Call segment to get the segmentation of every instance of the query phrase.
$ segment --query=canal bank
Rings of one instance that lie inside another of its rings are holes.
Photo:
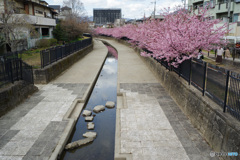
[[[86,105],[89,98],[92,92],[100,74],[103,67],[108,54],[108,50],[106,46],[102,42],[98,40],[94,40],[94,48],[92,53],[88,56],[81,60],[72,67],[57,78],[53,83],[59,85],[63,86],[65,88],[72,90],[76,93],[83,91],[83,88],[78,88],[77,85],[80,84],[84,84],[87,88],[84,93],[79,96],[75,99],[70,107],[62,119],[68,121],[68,124],[65,129],[63,133],[59,142],[49,160],[61,159],[60,158],[64,151],[64,149],[69,139],[73,134],[76,128],[75,127],[78,121],[80,115]]]
[[[218,157],[210,157],[210,153],[212,150],[198,131],[191,123],[189,119],[184,114],[179,107],[147,66],[140,56],[133,49],[114,40],[105,40],[114,46],[118,51],[118,83],[117,112],[116,125],[115,148],[115,160],[122,160],[129,159],[138,160],[154,159],[159,160],[172,159],[176,160],[201,159],[218,159]]]
[[[38,85],[39,91],[34,94],[21,104],[0,118],[0,159],[24,160],[33,159],[57,159],[58,155],[65,146],[65,140],[69,135],[76,121],[77,114],[80,113],[81,108],[86,101],[86,99],[99,72],[107,55],[107,49],[101,41],[94,41],[94,47],[93,51],[77,62],[54,80],[48,84],[44,85]]]
[[[118,56],[116,51],[108,44],[104,43],[108,49],[108,54],[104,64],[89,98],[89,99],[84,106],[83,110],[87,110],[92,112],[93,120],[91,120],[95,127],[90,130],[87,127],[88,122],[86,121],[84,116],[81,113],[74,128],[73,132],[69,138],[68,143],[72,143],[80,140],[84,140],[83,134],[90,131],[98,134],[94,141],[86,145],[68,150],[64,150],[61,157],[61,160],[84,159],[97,159],[99,160],[114,159],[115,130],[116,109],[115,107],[110,109],[106,107],[103,112],[97,113],[93,112],[95,106],[101,105],[105,106],[107,101],[113,101],[116,105],[117,99],[117,68]]]
[[[139,160],[144,159],[210,159],[209,154],[211,150],[204,140],[181,111],[143,62],[131,48],[113,41],[107,41],[111,44],[118,50],[118,84],[117,113],[115,145],[115,159],[121,159],[130,158]],[[39,91],[15,109],[5,116],[0,118],[0,159],[11,159],[15,160],[40,159],[56,159],[62,148],[64,148],[70,132],[75,124],[77,118],[80,113],[88,95],[99,71],[107,54],[107,48],[99,41],[95,41],[94,50],[61,75],[54,81],[49,84],[39,86]]]

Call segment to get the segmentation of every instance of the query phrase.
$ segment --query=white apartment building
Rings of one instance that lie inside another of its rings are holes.
[[[230,24],[230,29],[232,29],[227,37],[229,39],[234,39],[235,41],[239,41],[240,39],[240,0],[231,0],[230,4],[229,6],[228,0],[188,0],[188,9],[193,12],[193,13],[198,14],[201,7],[203,7],[208,6],[208,10],[210,15],[209,19],[219,19],[223,20],[223,22],[228,22],[228,9],[230,9],[230,16],[229,20]],[[221,25],[223,24],[218,24]]]
[[[53,38],[52,32],[56,24],[57,11],[52,8],[49,7],[47,2],[43,0],[14,0],[16,4],[16,6],[14,9],[14,16],[18,16],[23,17],[26,21],[34,26],[36,31],[39,33],[39,38],[35,38],[31,37],[29,32],[27,31],[26,30],[27,44],[27,48],[31,48],[35,46],[35,42],[40,39],[47,38],[47,39],[52,38]],[[6,1],[8,0],[0,0],[0,12],[3,13],[5,12],[7,6],[6,5]]]

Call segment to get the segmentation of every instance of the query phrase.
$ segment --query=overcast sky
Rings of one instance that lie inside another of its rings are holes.
[[[93,14],[93,8],[121,8],[122,10],[122,14],[124,18],[142,18],[145,12],[146,17],[150,16],[153,11],[154,7],[154,3],[151,3],[155,1],[155,0],[81,0],[81,1],[84,5],[85,9],[87,12],[88,16],[92,16]],[[182,0],[156,0],[156,14],[162,9],[165,8],[169,7],[173,8],[178,5],[182,5],[183,4]],[[49,4],[50,5],[62,5],[63,0],[46,0]]]

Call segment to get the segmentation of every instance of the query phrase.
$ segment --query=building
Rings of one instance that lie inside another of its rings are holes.
[[[61,12],[61,6],[59,5],[48,5],[49,7],[54,9],[58,14]]]
[[[200,10],[201,7],[205,7],[208,6],[209,16],[210,14],[209,19],[220,19],[224,21],[222,22],[228,22],[228,9],[229,3],[228,5],[228,0],[188,0],[188,9],[192,12],[196,14],[199,14]],[[239,16],[240,12],[240,0],[231,0],[230,7],[230,19],[229,17],[230,25],[230,29],[232,29],[230,32],[230,36],[240,37],[240,20]],[[218,26],[221,25],[223,24],[218,24]],[[238,23],[233,23],[233,22],[237,22]]]
[[[36,41],[40,39],[46,38],[48,39],[53,38],[52,32],[56,24],[57,11],[50,7],[49,7],[47,2],[43,0],[14,0],[15,5],[14,8],[7,6],[7,0],[0,0],[0,11],[2,14],[6,13],[6,10],[11,10],[12,14],[12,16],[23,18],[27,23],[32,24],[35,28],[39,35],[39,38],[31,37],[30,32],[26,30],[24,35],[27,40],[27,46],[22,46],[21,48],[23,49],[35,47],[35,45]],[[1,23],[0,21],[0,25],[1,27]],[[15,50],[19,50],[21,49],[17,49]]]
[[[115,20],[117,19],[121,19],[122,17],[121,13],[121,9],[117,8],[118,9],[114,9],[108,8],[110,9],[93,9],[93,20],[97,26],[101,26],[109,24],[114,24]]]
[[[56,17],[57,21],[57,25],[59,21],[60,20],[65,20],[67,16],[72,14],[72,9],[69,7],[65,6],[61,8],[61,6],[59,5],[49,5],[49,7],[54,9],[58,14],[57,19]]]
[[[123,26],[125,23],[125,19],[115,19],[114,26],[117,27]]]
[[[154,19],[154,16],[156,20],[157,19],[161,21],[164,20],[164,16],[162,15],[154,15],[156,16],[153,15],[152,14],[150,18],[151,20]]]

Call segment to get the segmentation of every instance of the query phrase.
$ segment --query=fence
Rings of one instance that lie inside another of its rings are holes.
[[[22,53],[17,51],[15,52],[10,52],[6,54],[1,55],[0,58],[2,61],[9,59],[19,58],[19,54],[20,54]]]
[[[27,82],[32,84],[34,83],[33,79],[33,75],[32,66],[29,65],[23,62],[21,59],[17,58],[11,58],[13,59],[9,59],[1,60],[0,63],[0,87],[4,86],[5,85],[10,83],[14,83],[14,82],[19,80],[23,80]]]
[[[155,60],[167,69],[176,73],[181,77],[187,81],[189,85],[192,85],[202,92],[202,95],[205,96],[205,94],[218,104],[223,108],[223,112],[228,112],[237,119],[240,120],[240,74],[236,73],[214,65],[195,59],[186,60],[182,63],[176,68],[170,65],[163,59],[159,60],[154,58]],[[128,38],[122,37],[121,40],[129,40]],[[235,50],[233,57],[236,58],[237,56]],[[149,53],[153,53],[146,49],[142,49]],[[110,37],[112,36],[100,35],[106,37]],[[239,56],[240,54],[240,48],[239,50]]]
[[[157,60],[160,64],[164,66],[165,68],[173,71],[186,80],[191,85],[195,87],[202,92],[203,97],[205,95],[212,99],[215,102],[221,106],[223,110],[223,112],[227,111],[236,118],[240,121],[240,97],[239,99],[240,93],[240,75],[236,73],[232,72],[220,67],[195,59],[191,59],[185,61],[177,68],[170,66],[163,60]]]
[[[80,41],[64,45],[65,46],[59,46],[45,50],[43,50],[40,52],[41,60],[41,68],[45,68],[44,67],[49,65],[71,54],[84,48],[88,46],[92,43],[92,38],[88,38],[90,39],[87,39]]]

